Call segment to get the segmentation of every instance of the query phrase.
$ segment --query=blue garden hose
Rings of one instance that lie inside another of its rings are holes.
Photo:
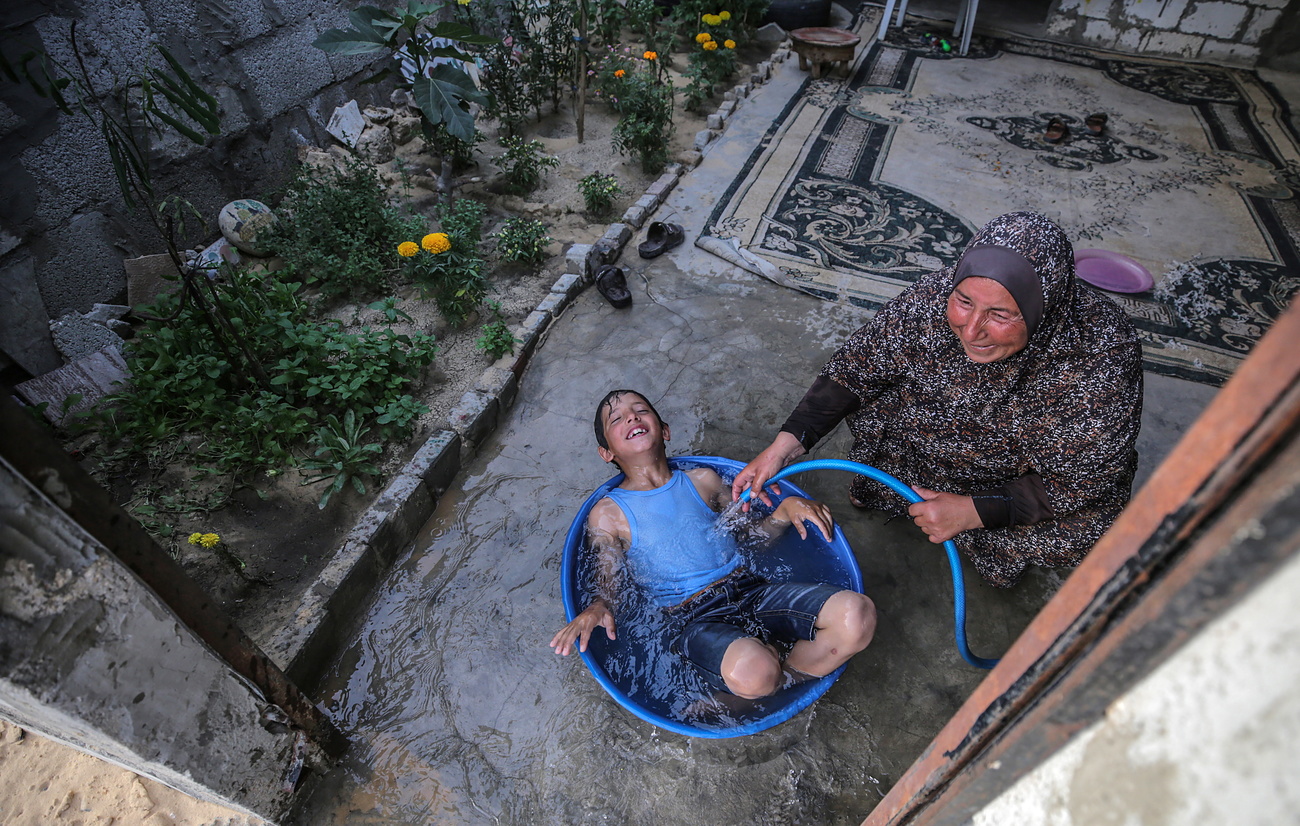
[[[787,477],[804,471],[819,470],[843,470],[866,476],[885,485],[911,503],[923,502],[922,497],[898,479],[871,466],[847,460],[831,459],[820,459],[797,463],[784,468],[766,481],[764,487]],[[996,665],[998,660],[978,657],[971,652],[967,643],[965,625],[966,611],[964,582],[960,560],[955,544],[950,540],[943,543],[951,570],[954,592],[954,620],[956,645],[963,659],[975,667],[989,669]],[[745,490],[741,497],[742,502],[750,497],[750,490]]]

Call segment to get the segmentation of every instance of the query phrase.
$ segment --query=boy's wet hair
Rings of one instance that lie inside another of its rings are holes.
[[[605,407],[621,396],[627,394],[636,395],[644,401],[661,425],[667,425],[658,413],[654,406],[644,394],[638,391],[626,389],[617,389],[609,392],[603,397],[597,407],[594,418],[594,430],[597,443],[600,447],[608,450],[609,447],[605,433],[603,411]]]

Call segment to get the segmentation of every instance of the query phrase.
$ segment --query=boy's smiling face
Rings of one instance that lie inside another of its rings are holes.
[[[638,394],[630,392],[613,396],[602,410],[605,436],[608,448],[597,446],[601,457],[606,462],[647,454],[660,449],[670,437],[669,428],[660,421],[650,405]]]

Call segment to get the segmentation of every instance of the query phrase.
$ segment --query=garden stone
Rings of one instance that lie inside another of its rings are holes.
[[[223,236],[202,250],[190,265],[195,272],[201,272],[210,277],[215,277],[223,263],[238,267],[242,260],[238,250]]]
[[[19,396],[33,406],[48,403],[42,412],[45,418],[55,424],[60,424],[65,416],[92,409],[104,396],[122,390],[120,383],[129,382],[130,374],[120,350],[121,340],[103,349],[92,352],[50,372],[17,385],[16,390]],[[75,393],[83,397],[65,410],[64,403]]]
[[[706,123],[707,128],[712,131],[720,131],[723,127],[723,116],[717,113],[714,113],[707,116]]]
[[[637,205],[633,205],[626,210],[622,217],[622,222],[639,230],[644,224],[645,220],[648,215],[648,210],[644,207]]]
[[[399,88],[394,90],[390,95],[389,99],[394,107],[398,107],[415,108],[413,97],[408,89]]]
[[[346,104],[336,108],[326,128],[328,132],[346,146],[353,147],[365,129],[366,123],[355,100],[351,100]]]
[[[455,431],[441,430],[430,436],[403,470],[403,474],[420,476],[431,493],[436,496],[447,490],[450,486],[460,468],[461,437]]]
[[[125,305],[117,305],[100,303],[96,303],[92,307],[91,311],[84,314],[84,317],[92,321],[104,324],[111,320],[119,320],[125,316],[132,308]]]
[[[593,268],[591,262],[593,255],[593,245],[587,244],[572,244],[566,254],[566,270],[571,273],[576,273],[584,285],[591,282]]]
[[[776,23],[768,23],[758,29],[755,35],[756,40],[761,43],[772,44],[779,43],[785,39],[786,34],[785,30]]]
[[[19,364],[31,375],[37,376],[60,367],[64,362],[55,347],[49,328],[49,314],[42,299],[36,279],[36,265],[30,257],[0,268],[0,351]]]
[[[536,310],[540,312],[544,312],[549,313],[553,316],[561,310],[565,303],[567,298],[565,295],[556,293],[548,293],[546,297],[537,305]]]
[[[238,199],[227,204],[220,210],[218,222],[223,236],[240,251],[256,256],[266,256],[271,252],[266,243],[266,230],[277,222],[277,217],[268,205],[254,199]]]
[[[659,179],[647,189],[646,193],[652,195],[658,199],[661,204],[668,194],[677,185],[680,174],[680,165],[673,164],[679,168],[661,175]]]
[[[119,319],[110,319],[105,322],[105,326],[124,340],[131,338],[134,334],[134,328],[130,323]]]
[[[124,265],[127,280],[128,304],[133,307],[151,303],[161,295],[173,292],[179,285],[179,273],[169,254],[156,254],[125,260]]]
[[[697,132],[693,143],[694,147],[697,151],[702,150],[716,137],[715,133],[708,129]]]
[[[734,113],[736,106],[736,102],[734,101],[726,101],[721,104],[717,110],[724,120],[730,117],[731,114]]]
[[[420,134],[420,126],[421,120],[418,116],[398,115],[393,118],[392,122],[389,126],[394,144],[400,146],[408,144]]]
[[[392,160],[395,156],[395,148],[391,131],[387,126],[367,126],[358,139],[355,147],[359,156],[375,164],[383,164]]]
[[[55,346],[68,362],[73,362],[85,356],[111,346],[120,346],[122,339],[106,327],[77,313],[69,313],[50,323],[50,330],[53,337]]]
[[[556,294],[564,294],[566,298],[570,298],[584,287],[583,281],[581,276],[575,273],[567,273],[558,278],[551,288],[551,293]]]
[[[736,93],[734,89],[725,92],[723,96],[723,101],[732,101],[736,99]]]
[[[454,407],[449,414],[449,424],[468,444],[477,445],[496,428],[498,411],[500,406],[496,398],[477,390],[473,390],[464,394],[459,404]]]
[[[362,111],[363,116],[370,122],[374,124],[386,124],[394,117],[395,113],[393,109],[386,107],[369,106]]]
[[[475,388],[496,398],[502,410],[509,408],[517,396],[518,386],[518,380],[514,373],[510,370],[493,366],[485,370]]]
[[[631,227],[621,222],[610,224],[601,239],[600,243],[607,243],[609,247],[620,253],[623,248],[631,239],[633,235],[633,231]]]
[[[682,156],[685,162],[689,164],[692,169],[700,165],[703,159],[703,154],[699,151],[692,150],[686,153]]]

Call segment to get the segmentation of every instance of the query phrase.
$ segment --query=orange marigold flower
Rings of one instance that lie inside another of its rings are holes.
[[[614,76],[617,78],[621,78],[625,76],[626,72],[622,69],[619,69],[614,72]]]
[[[643,58],[648,61],[652,61],[656,60],[658,56],[656,51],[644,51]]]
[[[712,40],[712,35],[706,32],[701,32],[694,37],[695,41],[701,44],[706,43]]]
[[[735,49],[736,45],[735,41],[729,39],[723,42],[724,47],[728,49]]]
[[[710,41],[703,43],[703,48],[710,51],[717,50],[718,46],[717,42],[710,40]]]
[[[432,233],[425,236],[421,241],[421,245],[424,250],[432,254],[439,254],[447,251],[451,249],[450,239],[446,233]]]
[[[419,251],[420,247],[415,243],[410,241],[406,241],[399,244],[397,250],[400,256],[409,258],[410,257],[414,257]]]

